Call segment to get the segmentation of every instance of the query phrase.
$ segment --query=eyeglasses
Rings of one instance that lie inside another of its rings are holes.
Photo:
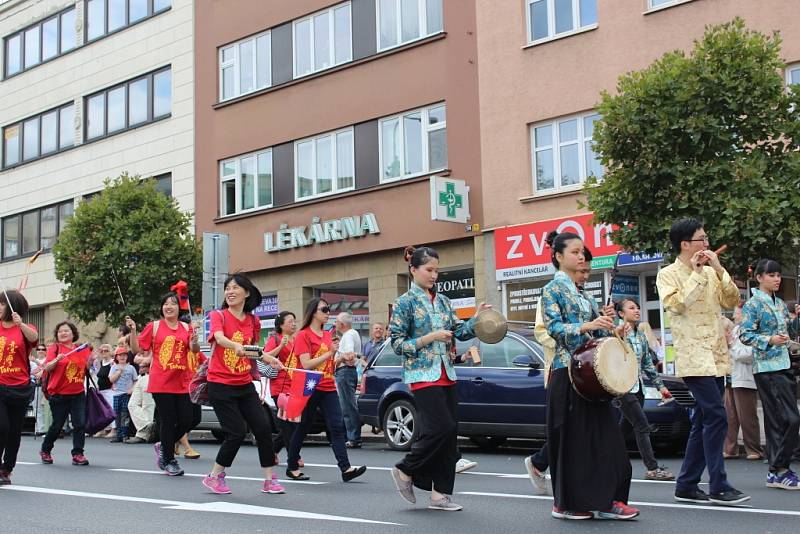
[[[318,308],[319,309],[317,310],[323,313],[329,313],[330,311],[330,307],[328,306],[325,306]]]
[[[693,239],[687,240],[690,242],[702,242],[709,243],[710,241],[710,237],[706,235],[695,239]]]
[[[46,348],[44,347],[39,347],[35,350],[40,351],[46,351]]]

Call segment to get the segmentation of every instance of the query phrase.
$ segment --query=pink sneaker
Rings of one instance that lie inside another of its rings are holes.
[[[217,494],[230,494],[231,492],[230,488],[226,485],[225,480],[225,473],[221,472],[218,476],[209,475],[204,478],[202,482],[204,486],[213,492]]]
[[[270,480],[265,480],[262,490],[263,493],[274,494],[281,494],[285,493],[285,489],[279,482],[274,472]]]

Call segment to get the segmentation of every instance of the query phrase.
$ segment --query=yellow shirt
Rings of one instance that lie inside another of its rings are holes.
[[[680,377],[705,376],[724,376],[730,373],[730,359],[724,334],[719,319],[722,309],[731,309],[738,304],[740,297],[739,291],[730,276],[725,270],[720,278],[712,267],[706,265],[700,273],[696,273],[677,258],[674,263],[661,270],[657,277],[657,287],[660,298],[669,319],[676,359],[676,374]]]
[[[554,339],[548,335],[547,329],[543,319],[542,308],[542,298],[540,295],[537,305],[535,318],[534,335],[536,340],[542,345],[545,362],[544,376],[545,388],[549,380],[549,372],[555,353],[556,343]]]

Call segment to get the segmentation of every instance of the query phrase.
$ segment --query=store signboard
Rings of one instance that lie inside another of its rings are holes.
[[[614,277],[611,289],[612,299],[616,302],[628,297],[633,298],[639,303],[640,293],[639,276],[634,276],[618,275]]]
[[[452,306],[458,317],[464,319],[472,317],[475,313],[476,309],[474,269],[459,269],[459,270],[440,272],[437,282],[437,292],[449,298]]]
[[[263,296],[260,305],[253,310],[254,315],[260,318],[269,317],[275,317],[278,313],[278,299],[277,295],[272,295],[270,296]]]
[[[611,241],[609,234],[613,229],[612,225],[594,223],[592,213],[501,228],[494,231],[495,248],[496,280],[501,281],[553,275],[555,269],[551,262],[551,252],[545,241],[548,233],[554,230],[560,232],[573,232],[580,236],[595,258],[611,257],[609,266],[613,266],[613,257],[620,252],[620,247]],[[609,262],[605,259],[603,265]]]
[[[653,263],[661,263],[664,259],[664,255],[661,253],[650,254],[644,253],[623,253],[619,255],[618,266],[624,266],[639,265]]]
[[[534,322],[536,314],[536,308],[543,289],[550,282],[549,278],[537,280],[518,282],[509,282],[505,285],[506,289],[506,297],[505,307],[507,319],[513,321],[519,321]],[[599,308],[603,304],[606,292],[605,276],[601,273],[591,274],[584,289],[595,301]]]

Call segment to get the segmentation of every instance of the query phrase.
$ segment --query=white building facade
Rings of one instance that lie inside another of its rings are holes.
[[[43,254],[31,265],[25,294],[32,308],[28,319],[42,329],[42,339],[49,338],[52,327],[64,317],[51,249],[78,202],[103,188],[104,180],[125,173],[157,178],[159,188],[176,198],[183,211],[194,210],[194,136],[193,1],[184,0],[0,0],[1,75],[0,82],[0,220],[0,274],[8,288],[18,288],[29,259],[42,248]],[[99,339],[111,334],[101,323],[82,330],[83,337]]]

